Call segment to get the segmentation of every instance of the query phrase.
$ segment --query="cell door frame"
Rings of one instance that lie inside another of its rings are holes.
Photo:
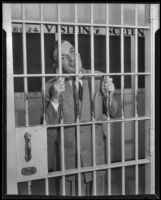
[[[11,4],[3,4],[3,28],[6,32],[6,47],[7,52],[6,55],[7,63],[6,61],[7,68],[6,72],[7,72],[7,110],[7,133],[6,137],[7,141],[7,194],[18,194],[17,181],[17,168],[16,147],[15,126],[15,122],[14,99],[14,92],[13,69],[13,65],[12,42],[12,31],[11,8]],[[151,166],[151,177],[147,177],[151,180],[150,188],[147,188],[151,194],[155,194],[155,150],[154,152],[155,146],[155,67],[154,69],[155,63],[155,45],[154,47],[155,39],[155,32],[158,27],[158,21],[156,17],[155,9],[155,5],[146,5],[147,9],[146,9],[149,16],[148,19],[149,19],[148,23],[150,24],[150,29],[146,38],[145,43],[145,55],[147,55],[145,59],[145,65],[148,65],[151,75],[151,83],[150,85],[151,95],[146,97],[148,97],[150,102],[149,106],[151,119],[150,134],[150,140]]]
[[[7,84],[6,82],[7,96],[6,110],[7,118],[7,124],[6,122],[7,128],[6,138],[7,150],[7,160],[6,158],[7,166],[7,189],[7,194],[14,194],[12,195],[18,194],[17,183],[17,168],[16,147],[16,142],[15,127],[15,123],[14,102],[14,94],[13,73],[13,68],[12,39],[11,18],[11,5],[9,4],[3,4],[3,28],[6,32],[6,68],[7,66],[6,72],[6,76]]]

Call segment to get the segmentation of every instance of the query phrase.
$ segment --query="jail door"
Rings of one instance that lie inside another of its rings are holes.
[[[95,127],[97,123],[106,123],[109,131],[108,136],[108,164],[102,165],[96,165],[96,156],[93,152],[93,165],[88,168],[80,168],[80,159],[78,162],[78,168],[73,171],[66,171],[62,162],[62,170],[51,174],[48,171],[48,163],[47,128],[50,128],[45,123],[41,124],[39,120],[41,106],[44,107],[44,102],[40,102],[41,97],[41,87],[45,88],[46,79],[56,75],[45,71],[44,49],[49,52],[44,44],[44,30],[50,31],[51,28],[50,23],[55,24],[58,29],[54,30],[57,34],[58,38],[52,35],[52,39],[58,39],[60,46],[61,31],[60,27],[67,23],[70,26],[77,28],[82,25],[91,27],[92,32],[86,30],[90,37],[90,54],[91,66],[92,72],[88,75],[91,79],[94,87],[94,78],[99,75],[94,74],[94,40],[93,5],[90,5],[91,11],[91,16],[87,11],[87,21],[82,21],[84,13],[76,9],[75,14],[71,11],[73,22],[68,22],[69,19],[65,16],[66,12],[62,12],[64,15],[60,21],[60,10],[54,12],[50,7],[46,5],[46,12],[42,5],[34,6],[33,7],[26,5],[26,11],[24,5],[18,4],[15,10],[13,8],[14,15],[12,12],[10,4],[3,4],[4,24],[4,30],[6,31],[7,61],[7,159],[7,194],[18,194],[18,190],[23,194],[33,194],[30,186],[36,194],[49,195],[50,186],[49,179],[59,177],[62,179],[63,196],[65,193],[65,176],[75,173],[78,177],[78,195],[81,195],[81,175],[86,172],[92,172],[94,179],[94,190],[93,194],[97,195],[96,186],[96,176],[97,172],[104,170],[108,171],[108,195],[115,194],[115,188],[112,184],[113,178],[119,179],[119,194],[127,194],[128,182],[130,178],[130,172],[132,171],[133,194],[139,194],[139,188],[141,184],[146,185],[142,192],[154,194],[154,163],[155,159],[154,148],[155,128],[154,121],[154,56],[153,52],[154,48],[154,33],[155,27],[153,22],[146,27],[145,24],[137,25],[137,6],[135,6],[134,15],[125,15],[124,20],[130,16],[133,22],[132,25],[123,24],[123,5],[120,6],[120,25],[115,21],[114,14],[117,19],[117,12],[111,12],[107,4],[106,11],[106,18],[110,14],[111,23],[109,26],[108,19],[105,24],[100,24],[97,18],[95,26],[106,28],[104,32],[106,42],[105,69],[100,76],[107,75],[114,75],[116,82],[120,82],[119,88],[116,92],[116,99],[118,100],[120,108],[120,116],[116,119],[108,119],[105,121],[94,121],[87,122],[92,126],[93,144],[95,143]],[[119,57],[120,65],[120,71],[110,71],[109,64],[109,33],[109,29],[116,26],[120,36],[120,53]],[[124,53],[124,30],[127,28],[134,28],[135,35],[131,42],[136,47],[131,50],[131,54],[132,62],[130,72],[125,72]],[[138,32],[139,28],[145,29],[145,68],[142,72],[138,71]],[[133,116],[124,115],[129,101],[125,102],[126,92],[124,86],[125,78],[130,77],[133,93],[130,100],[133,105]],[[145,105],[145,112],[139,116],[139,111],[137,103],[139,102],[138,87],[138,82],[139,76],[143,76],[145,84],[144,96],[144,100],[139,106]],[[113,162],[111,154],[111,149],[115,146],[118,153],[118,145],[111,146],[111,138],[116,136],[120,146],[119,156],[120,160]],[[125,143],[131,133],[133,133],[133,147],[134,156],[129,159],[126,155],[128,152],[128,143],[125,147]],[[33,55],[41,60],[39,67],[39,63],[34,63],[25,55]],[[78,51],[78,29],[73,29],[75,44]],[[63,129],[64,124],[61,124],[61,133],[62,153],[64,150],[64,134]],[[21,45],[13,53],[13,45],[15,36]],[[14,64],[13,55],[16,53],[19,60],[15,69],[13,69]],[[144,155],[139,157],[139,148],[144,143]],[[17,23],[16,29],[17,35],[12,34],[12,23]],[[144,135],[145,142],[138,143],[139,133]],[[77,128],[79,137],[81,123],[78,121],[74,124]],[[29,33],[40,34],[36,37],[31,37],[25,33],[27,29]],[[82,18],[78,24],[77,17],[78,11]],[[32,48],[33,44],[38,40],[39,46]],[[27,11],[31,9],[33,15],[29,16]],[[140,180],[142,169],[145,176]],[[46,19],[43,19],[43,12],[47,13]],[[57,76],[62,76],[62,68]],[[150,19],[154,17],[147,12]],[[11,13],[16,17],[13,20],[11,16]],[[38,86],[35,90],[35,79]],[[30,41],[31,46],[25,41]],[[54,18],[55,22],[49,21]],[[71,126],[71,124],[67,124],[64,126]],[[77,143],[80,144],[78,136]],[[62,161],[64,158],[64,154],[62,154]],[[86,59],[86,52],[83,52]],[[81,74],[76,73],[77,77]],[[38,16],[34,14],[39,12]],[[138,124],[144,122],[141,126]],[[80,152],[78,148],[78,157]],[[27,68],[27,60],[28,64],[29,68]],[[133,62],[135,66],[132,68]],[[100,32],[96,30],[96,33]],[[145,127],[140,129],[139,127]],[[94,144],[93,149],[95,150]]]

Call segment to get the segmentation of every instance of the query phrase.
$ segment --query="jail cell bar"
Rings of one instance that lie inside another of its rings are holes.
[[[124,73],[124,36],[123,31],[126,26],[124,25],[123,20],[123,3],[121,6],[121,26],[119,26],[121,29],[121,73],[110,73],[109,66],[109,27],[114,25],[109,25],[108,17],[108,4],[106,4],[106,74],[102,73],[99,75],[116,75],[121,76],[121,129],[122,137],[121,135],[122,153],[122,163],[114,164],[111,163],[111,159],[110,136],[111,133],[110,128],[110,123],[116,120],[111,120],[109,114],[107,113],[108,118],[106,122],[102,122],[107,124],[108,138],[107,148],[108,160],[108,164],[101,167],[96,166],[96,162],[95,131],[95,125],[97,122],[94,115],[92,115],[92,122],[86,123],[92,125],[92,132],[93,154],[93,164],[92,168],[83,170],[80,166],[80,126],[79,115],[76,120],[77,142],[77,170],[72,173],[66,173],[65,167],[64,152],[64,127],[69,125],[65,125],[62,116],[60,125],[61,129],[61,173],[55,172],[50,175],[49,173],[48,177],[45,177],[45,182],[46,196],[49,192],[48,178],[53,177],[62,176],[62,194],[65,195],[66,194],[65,181],[65,174],[74,174],[78,175],[78,195],[81,196],[81,173],[91,171],[93,174],[93,195],[97,195],[96,180],[96,174],[97,170],[102,169],[108,170],[108,195],[111,195],[111,169],[114,167],[122,167],[122,194],[125,194],[125,167],[133,165],[135,166],[135,193],[138,194],[138,168],[139,164],[145,164],[150,162],[145,160],[141,161],[138,160],[138,120],[145,120],[146,118],[138,119],[137,108],[138,80],[138,74],[150,75],[150,73],[138,73],[138,66],[137,62],[138,58],[138,42],[137,29],[138,31],[137,22],[137,5],[135,5],[135,66],[135,73]],[[125,130],[125,121],[127,121],[124,117],[124,76],[129,74],[134,75],[135,79],[135,118],[130,121],[135,121],[135,161],[125,162],[125,146],[124,142],[125,138],[124,134]],[[28,111],[28,98],[27,77],[33,77],[27,74],[26,36],[25,26],[27,21],[25,21],[24,3],[22,6],[23,40],[23,57],[24,75],[14,75],[19,77],[23,76],[24,78],[25,103],[26,119],[26,126],[29,126]],[[44,41],[43,24],[46,23],[43,19],[43,6],[41,3],[40,8],[40,13],[41,19],[40,23],[41,29],[41,64],[42,74],[36,76],[42,76],[43,99],[44,111],[44,118],[45,120],[45,77],[48,76],[54,76],[52,75],[45,74],[45,66],[44,45]],[[94,79],[96,75],[94,72],[94,34],[93,30],[94,26],[93,19],[93,4],[91,4],[91,20],[90,24],[83,24],[91,27],[90,39],[91,43],[91,74],[83,74],[91,77],[92,85],[92,100],[94,100]],[[74,24],[75,30],[74,36],[76,53],[76,74],[68,74],[68,75],[76,76],[76,90],[78,96],[78,80],[80,75],[78,71],[78,25],[79,25],[78,21],[77,4],[75,4],[75,20]],[[61,54],[61,26],[64,22],[61,22],[60,4],[58,4],[58,23],[52,22],[58,25],[58,34],[59,70],[59,74],[53,75],[56,76],[68,76],[63,74],[62,75]],[[31,181],[28,181],[28,194],[32,194],[31,187]],[[149,27],[141,27],[144,29],[149,29]],[[46,126],[46,121],[44,120],[43,125]],[[92,114],[94,113],[92,110]]]
[[[77,122],[76,129],[77,145],[77,165],[78,171],[79,171],[81,167],[80,154],[80,125],[78,124],[79,122],[79,109],[78,111],[79,105],[79,99],[78,95],[79,87],[79,78],[80,77],[76,76],[76,97],[77,101],[76,106],[77,110],[76,117],[76,124]],[[75,50],[76,66],[76,74],[78,74],[78,26],[75,26],[75,32],[74,36],[75,46]],[[82,173],[78,172],[78,196],[81,196],[82,191],[81,188],[81,174]],[[74,14],[75,18],[75,22],[77,25],[78,21],[78,10],[77,5],[76,3],[74,8],[75,12]]]

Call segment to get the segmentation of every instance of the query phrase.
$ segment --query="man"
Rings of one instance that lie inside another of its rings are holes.
[[[79,101],[79,106],[76,102],[76,95],[75,82],[72,77],[64,78],[65,77],[53,78],[46,83],[46,120],[47,124],[60,123],[61,112],[62,112],[64,123],[70,123],[75,122],[77,116],[79,116],[80,122],[91,121],[93,111],[96,120],[103,120],[103,102],[106,109],[111,117],[115,116],[117,112],[117,104],[113,97],[114,90],[114,86],[112,79],[104,77],[102,82],[99,77],[95,78],[94,85],[94,100],[92,99],[91,90],[91,81],[90,76],[82,76],[79,82],[82,88],[82,95]],[[77,127],[71,126],[64,128],[64,141],[65,163],[65,169],[72,169],[77,168],[77,151],[76,128]],[[80,128],[80,153],[81,167],[92,166],[93,153],[92,146],[92,125],[82,125]],[[49,171],[60,170],[60,158],[58,158],[58,146],[60,147],[60,128],[50,128],[48,131],[48,159]],[[72,44],[66,40],[61,42],[61,51],[62,69],[63,73],[76,73],[76,57],[75,50]],[[96,165],[106,163],[107,155],[106,157],[105,149],[107,130],[106,124],[96,124],[95,129]],[[87,172],[81,175],[81,181],[82,195],[92,195],[93,181],[93,177],[91,172]],[[77,192],[76,175],[66,177],[66,195],[76,195]],[[103,171],[97,173],[97,195],[105,194],[107,189],[105,176],[105,172]],[[54,44],[51,56],[56,66],[58,66],[58,43]],[[83,69],[81,59],[78,52],[78,69],[79,73],[90,73],[90,70]]]

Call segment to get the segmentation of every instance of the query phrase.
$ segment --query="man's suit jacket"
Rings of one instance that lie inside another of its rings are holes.
[[[77,167],[77,146],[76,131],[76,127],[72,125],[64,128],[65,166],[66,169],[72,169]],[[80,149],[81,163],[82,167],[92,166],[92,156],[93,158],[92,151],[92,125],[80,125]],[[65,81],[65,91],[62,95],[63,99],[63,115],[64,123],[70,123],[75,122],[76,117],[75,92],[74,88],[70,85],[69,81]],[[82,102],[79,102],[80,122],[91,121],[92,103],[91,94],[91,82],[89,77],[83,77],[83,97]],[[101,124],[95,124],[96,158],[96,164],[102,164],[106,163],[106,159],[105,147],[106,143],[107,127],[106,123]],[[55,111],[55,110],[49,101],[52,95],[52,91],[51,87],[53,84],[53,79],[50,79],[46,84],[46,98],[47,102],[46,113],[46,120],[47,124],[59,123],[60,113]],[[94,87],[95,94],[94,92],[95,99],[94,103],[95,111],[95,120],[103,120],[103,102],[102,95],[100,91],[100,87],[101,81],[99,78],[95,78]],[[55,142],[60,143],[60,134],[59,129],[53,129],[49,129],[48,136],[55,137]],[[109,113],[113,118],[117,112],[117,102],[113,99],[111,108]],[[85,177],[87,182],[88,181],[92,180],[92,173],[86,173]],[[86,73],[91,72],[83,70]],[[55,131],[55,136],[53,135]],[[101,173],[98,174],[101,175]]]

